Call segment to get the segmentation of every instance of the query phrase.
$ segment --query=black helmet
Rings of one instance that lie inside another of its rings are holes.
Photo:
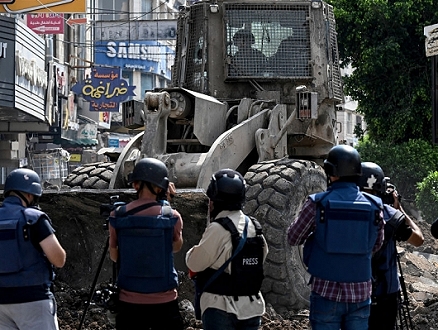
[[[329,151],[327,159],[324,162],[324,167],[325,173],[329,176],[343,177],[358,176],[362,175],[361,165],[361,161],[360,156],[356,149],[350,146],[346,145],[336,145]]]
[[[245,181],[242,175],[236,171],[229,169],[224,169],[215,173],[212,177],[209,185],[207,189],[207,195],[212,201],[221,202],[230,202],[243,203],[245,199]]]
[[[244,29],[241,29],[236,32],[233,37],[233,41],[236,42],[236,40],[241,40],[246,42],[250,44],[254,44],[255,42],[255,38],[253,34],[249,31]]]
[[[154,184],[159,187],[166,191],[167,191],[169,182],[168,177],[168,171],[166,165],[161,161],[154,158],[143,158],[137,162],[131,175],[129,179],[130,182],[139,181],[148,182]]]
[[[28,169],[15,169],[7,176],[4,187],[4,195],[7,196],[9,192],[14,191],[18,191],[28,193],[37,196],[42,196],[42,189],[40,180],[39,176],[35,171]]]
[[[377,194],[383,195],[386,193],[387,185],[386,179],[383,171],[380,166],[375,163],[371,162],[362,162],[362,174],[359,180],[358,186],[361,190],[368,189],[374,190]]]

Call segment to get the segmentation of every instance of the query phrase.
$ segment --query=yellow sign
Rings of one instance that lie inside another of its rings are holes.
[[[72,162],[81,162],[81,156],[83,155],[79,154],[70,154],[70,158],[69,161]]]
[[[15,14],[24,13],[86,13],[86,0],[20,0],[10,4],[4,4],[0,6],[0,12]]]

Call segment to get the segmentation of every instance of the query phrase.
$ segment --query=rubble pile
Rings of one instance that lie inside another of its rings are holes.
[[[64,330],[78,329],[90,294],[90,288],[96,276],[97,265],[103,256],[105,261],[97,280],[97,287],[112,280],[112,265],[107,256],[103,255],[107,234],[102,225],[106,222],[99,213],[99,206],[103,203],[108,203],[110,195],[101,191],[90,193],[83,190],[67,194],[59,191],[52,193],[44,193],[40,204],[43,210],[48,213],[52,220],[59,240],[67,252],[67,262],[65,267],[57,271],[57,277],[55,281],[55,294],[57,299],[60,328]],[[421,247],[415,248],[405,243],[398,244],[402,271],[408,297],[410,315],[416,330],[438,329],[438,241],[431,236],[429,224],[423,221],[416,221],[422,230],[426,240]],[[184,249],[175,256],[176,267],[179,272],[180,285],[179,289],[180,305],[187,329],[197,330],[202,328],[202,322],[195,320],[192,303],[194,292],[193,284],[184,268],[184,257],[187,250],[199,241],[205,227],[205,218],[207,210],[207,200],[202,194],[188,194],[177,195],[172,205],[183,214],[184,224]],[[262,319],[261,330],[310,329],[307,310],[290,311],[280,316],[269,304],[267,310]],[[111,323],[105,310],[96,304],[90,304],[81,328],[85,330],[104,330],[115,329]],[[113,192],[119,194],[121,200],[126,201],[136,197],[132,192]]]

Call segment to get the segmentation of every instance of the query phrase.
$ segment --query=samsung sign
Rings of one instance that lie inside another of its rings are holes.
[[[95,43],[95,63],[101,65],[118,66],[125,70],[138,70],[157,74],[170,79],[171,73],[171,66],[173,65],[175,53],[172,49],[155,41],[106,41]]]

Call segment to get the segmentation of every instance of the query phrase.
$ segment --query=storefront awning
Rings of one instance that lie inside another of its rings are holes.
[[[95,146],[99,143],[97,139],[72,139],[64,137],[56,137],[54,143],[60,144],[63,147],[90,147]]]

